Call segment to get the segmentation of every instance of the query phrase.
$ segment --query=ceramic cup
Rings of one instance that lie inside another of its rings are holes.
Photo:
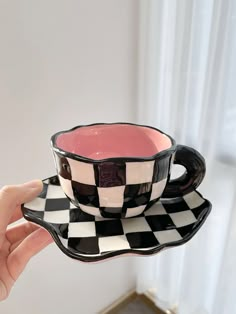
[[[54,156],[57,172],[61,186],[65,194],[76,207],[91,215],[109,218],[125,218],[137,216],[150,207],[162,197],[171,198],[185,195],[198,187],[205,175],[205,164],[204,159],[197,151],[192,148],[180,145],[176,145],[175,140],[168,135],[153,127],[127,123],[116,123],[106,124],[98,123],[92,125],[80,126],[54,134],[51,139],[51,144]],[[171,167],[173,163],[184,166],[187,170],[182,176],[174,180],[170,180]]]

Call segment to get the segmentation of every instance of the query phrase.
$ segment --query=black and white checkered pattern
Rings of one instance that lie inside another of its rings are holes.
[[[206,200],[197,192],[192,192],[178,199],[168,199],[159,201],[139,216],[125,219],[116,219],[96,217],[88,214],[75,207],[64,194],[60,186],[57,175],[44,181],[44,189],[40,196],[21,207],[25,218],[41,225],[50,231],[58,245],[65,254],[82,261],[96,261],[117,255],[127,253],[133,253],[146,255],[155,253],[167,246],[175,246],[184,243],[190,239],[202,225],[210,211],[211,207],[210,202]]]
[[[68,158],[54,152],[56,167],[57,167],[60,183],[66,194],[75,205],[80,207],[84,211],[92,215],[109,218],[126,218],[139,215],[145,210],[150,203],[159,199],[166,185],[168,179],[171,162],[171,155],[163,157],[165,158],[148,161],[135,162],[115,161],[108,161],[92,163],[88,163]]]

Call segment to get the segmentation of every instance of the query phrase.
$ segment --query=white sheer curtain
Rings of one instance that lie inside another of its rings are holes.
[[[178,314],[223,314],[236,313],[235,293],[236,289],[236,103],[236,0],[140,0],[140,20],[138,122],[155,126],[172,135],[180,143],[194,147],[205,156],[207,163],[207,175],[199,191],[214,204],[212,211],[204,226],[186,245],[165,251],[156,256],[141,259],[137,259],[138,269],[137,291],[141,293],[151,290],[157,304],[164,309],[173,309]]]

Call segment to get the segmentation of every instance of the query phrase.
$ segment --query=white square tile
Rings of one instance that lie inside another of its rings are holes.
[[[106,187],[104,188],[98,187],[99,202],[101,207],[121,207],[123,206],[124,196],[124,192],[125,186],[118,186],[116,187]]]
[[[164,207],[160,201],[159,201],[156,203],[144,213],[146,215],[144,216],[159,215],[163,215],[167,214],[167,213]]]
[[[99,238],[99,244],[100,252],[110,251],[119,250],[130,249],[129,243],[128,242],[125,236],[121,236],[115,236]]]
[[[71,181],[67,179],[65,179],[59,175],[58,176],[60,183],[61,187],[62,195],[61,197],[65,197],[65,193],[70,199],[74,200],[74,196],[71,184]]]
[[[164,179],[160,181],[153,184],[152,187],[152,191],[150,200],[153,200],[159,198],[162,194],[164,190],[166,185],[167,179]]]
[[[94,207],[90,206],[82,205],[84,204],[79,204],[79,206],[81,209],[82,210],[87,213],[94,216],[101,216],[99,208]]]
[[[144,210],[146,206],[147,205],[143,205],[141,206],[140,206],[132,208],[127,208],[126,216],[125,216],[126,218],[140,215]]]
[[[65,197],[65,195],[61,187],[57,185],[49,185],[47,191],[47,193],[46,198],[49,199],[61,198]]]
[[[69,224],[68,235],[68,237],[92,237],[96,236],[95,223],[93,222],[74,222]]]
[[[144,217],[135,217],[137,218],[124,219],[120,220],[122,221],[122,225],[123,227],[124,233],[137,232],[151,231],[151,229],[146,220]]]
[[[126,165],[126,184],[138,184],[143,183],[152,182],[153,173],[154,161],[146,161],[144,162],[127,162]]]
[[[174,230],[170,230],[160,231],[154,232],[155,235],[160,244],[168,243],[169,242],[182,240],[182,238],[178,232],[177,230],[173,229]]]
[[[44,219],[46,222],[62,224],[64,223],[68,223],[70,218],[69,215],[69,210],[61,210],[59,211],[48,211],[44,212]]]
[[[189,210],[185,211],[169,214],[169,215],[173,221],[176,226],[176,227],[180,227],[188,225],[193,223],[196,222],[196,219],[192,212]]]
[[[90,185],[96,185],[95,182],[95,178],[93,165],[88,163],[82,162],[68,158],[68,161],[70,165],[72,177],[72,180],[82,183]]]
[[[29,209],[37,211],[44,211],[45,209],[45,207],[46,199],[40,198],[35,198],[35,199],[30,202],[29,202],[23,205],[28,209]]]
[[[194,191],[188,194],[183,197],[185,201],[191,210],[192,209],[198,207],[204,203],[204,198],[203,200],[201,196],[200,198],[200,195],[196,192]]]

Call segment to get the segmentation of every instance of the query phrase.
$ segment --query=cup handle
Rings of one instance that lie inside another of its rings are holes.
[[[194,149],[187,146],[182,145],[178,145],[175,154],[174,160],[174,164],[178,164],[184,166],[186,169],[185,173],[178,178],[169,181],[162,195],[163,198],[170,198],[182,196],[196,189],[201,183],[205,175],[206,170],[205,161],[203,157],[199,152]]]

